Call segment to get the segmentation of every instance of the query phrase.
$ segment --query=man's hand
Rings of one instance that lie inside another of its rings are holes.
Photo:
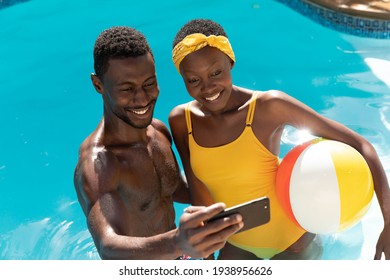
[[[210,222],[205,222],[209,219],[225,209],[225,205],[222,203],[217,203],[208,207],[200,206],[191,206],[186,209],[180,220],[176,235],[178,246],[181,253],[191,256],[193,258],[205,258],[214,252],[224,247],[227,239],[229,237],[241,229],[243,225],[242,218],[239,214],[237,214]]]

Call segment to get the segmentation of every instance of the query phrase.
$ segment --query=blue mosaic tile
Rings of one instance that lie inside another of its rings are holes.
[[[390,20],[372,19],[344,14],[333,10],[300,0],[274,0],[281,3],[282,3],[314,21],[328,28],[331,28],[337,31],[362,37],[366,37],[380,39],[390,39]]]

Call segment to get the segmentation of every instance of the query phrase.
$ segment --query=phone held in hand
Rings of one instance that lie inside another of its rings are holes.
[[[237,233],[268,223],[270,220],[270,202],[268,197],[263,197],[256,199],[228,208],[212,217],[207,221],[209,222],[232,215],[237,213],[241,215],[243,220],[244,226]]]

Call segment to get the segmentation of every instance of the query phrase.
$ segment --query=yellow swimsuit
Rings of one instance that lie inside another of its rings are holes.
[[[190,163],[194,173],[208,188],[215,202],[223,201],[229,207],[266,195],[270,199],[271,219],[269,223],[237,234],[229,238],[228,242],[235,246],[254,253],[257,257],[267,259],[285,250],[302,236],[304,231],[293,223],[283,211],[275,193],[275,176],[280,160],[266,148],[262,144],[253,133],[251,126],[255,109],[257,92],[251,98],[246,121],[246,127],[240,136],[232,142],[222,146],[207,148],[198,145],[193,137],[190,110],[191,101],[187,106],[185,113],[189,136]]]

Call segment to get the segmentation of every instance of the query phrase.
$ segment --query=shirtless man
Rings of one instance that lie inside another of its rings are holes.
[[[79,201],[86,217],[88,226],[98,251],[102,259],[176,259],[186,255],[196,258],[206,257],[224,246],[226,239],[242,227],[241,217],[237,215],[210,223],[203,222],[224,209],[225,205],[220,203],[207,207],[189,207],[181,217],[179,227],[175,227],[175,214],[173,201],[189,202],[186,184],[181,176],[177,162],[171,147],[171,138],[168,130],[162,122],[152,118],[159,91],[156,76],[153,54],[144,36],[134,29],[126,27],[114,27],[102,32],[96,40],[94,50],[94,62],[95,74],[91,75],[92,82],[97,92],[102,95],[104,107],[103,117],[95,131],[85,139],[80,148],[78,165],[75,170],[74,182]]]

